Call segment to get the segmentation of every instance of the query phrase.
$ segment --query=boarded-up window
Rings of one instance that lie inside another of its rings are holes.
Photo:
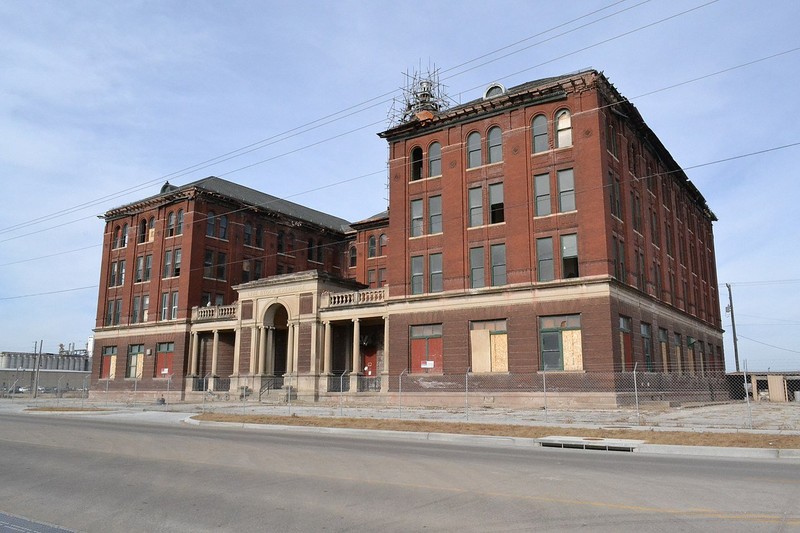
[[[169,378],[173,373],[174,342],[167,342],[165,343],[158,343],[157,348],[155,372],[157,373],[155,377],[162,378]]]
[[[115,378],[115,374],[117,351],[117,346],[108,346],[103,348],[101,361],[100,374],[100,379],[108,379],[112,380]]]
[[[561,316],[540,317],[541,367],[545,370],[555,370],[572,371],[583,370],[582,353],[582,342],[580,326],[580,315],[563,315]]]
[[[492,372],[508,372],[508,356],[506,320],[470,322],[471,369],[473,373]]]
[[[443,346],[442,339],[442,324],[430,324],[428,325],[415,325],[410,328],[411,367],[409,371],[413,373],[442,373],[442,350]]]

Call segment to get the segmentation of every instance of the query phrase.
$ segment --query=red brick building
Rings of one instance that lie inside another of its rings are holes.
[[[505,88],[495,83],[480,99],[442,110],[420,96],[400,123],[379,135],[389,143],[390,210],[354,224],[275,199],[224,181],[211,178],[108,212],[96,338],[96,386],[116,385],[107,368],[118,366],[116,378],[144,364],[154,381],[167,372],[180,378],[180,390],[281,386],[287,375],[298,389],[318,395],[348,387],[351,393],[394,390],[390,377],[408,374],[464,374],[503,375],[541,372],[574,373],[645,371],[703,375],[724,370],[712,224],[716,219],[702,196],[634,108],[600,72],[591,70]],[[149,286],[139,276],[148,255],[154,258]],[[146,294],[155,307],[146,315],[136,311]],[[126,223],[130,235],[125,246],[119,244]],[[220,235],[224,215],[227,238]],[[119,356],[113,364],[111,346]]]

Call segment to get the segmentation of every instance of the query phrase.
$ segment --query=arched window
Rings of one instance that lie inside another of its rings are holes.
[[[181,209],[182,210],[178,210],[177,215],[176,228],[176,232],[175,230],[176,235],[180,235],[182,234],[182,230],[184,214],[183,210]]]
[[[176,220],[174,212],[169,212],[167,220],[167,237],[171,237],[175,235],[175,224]]]
[[[243,236],[243,244],[248,246],[252,246],[252,229],[253,231],[252,224],[248,221],[244,223]]]
[[[385,234],[381,234],[379,238],[379,248],[378,253],[381,257],[382,256],[386,255],[387,237]]]
[[[422,179],[423,155],[422,148],[418,147],[414,147],[411,152],[411,181]]]
[[[150,242],[154,240],[155,232],[155,217],[150,217],[150,218],[148,222],[148,235],[147,239],[149,243]]]
[[[368,257],[371,258],[376,256],[377,249],[376,244],[376,237],[374,236],[370,236],[368,240]]]
[[[560,148],[572,146],[572,137],[571,116],[569,111],[565,109],[557,111],[555,120],[556,136],[556,147]]]
[[[128,233],[128,224],[124,224],[121,231],[120,238],[120,247],[126,247],[127,245]]]
[[[479,132],[471,132],[467,138],[467,168],[472,168],[481,166],[482,162],[481,143],[481,138]]]
[[[120,226],[116,226],[112,237],[112,248],[117,248],[120,246],[121,230]]]
[[[493,127],[488,132],[487,138],[488,142],[488,164],[495,163],[502,161],[502,130],[498,127]]]
[[[146,242],[147,238],[147,219],[143,219],[138,223],[137,243],[142,243]]]
[[[438,176],[442,174],[441,165],[441,146],[439,142],[434,142],[429,146],[428,168],[428,177]]]
[[[226,215],[221,215],[219,219],[219,238],[227,240],[228,236],[228,220]]]
[[[355,246],[351,246],[349,250],[349,267],[352,268],[356,266],[357,264],[357,250]]]
[[[207,215],[206,224],[206,236],[213,237],[215,234],[216,220],[216,216],[213,211],[209,211]]]
[[[533,146],[533,153],[538,153],[546,151],[549,149],[548,135],[547,118],[543,115],[537,115],[533,120],[532,124]]]

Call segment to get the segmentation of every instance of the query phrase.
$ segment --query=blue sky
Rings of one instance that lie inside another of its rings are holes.
[[[715,231],[719,283],[732,283],[741,357],[753,369],[800,368],[800,274],[796,224],[800,186],[793,163],[800,155],[797,121],[800,3],[791,1],[617,0],[571,2],[335,2],[179,1],[113,2],[79,1],[0,2],[0,178],[5,202],[0,217],[0,350],[29,350],[42,338],[46,352],[57,350],[60,343],[83,347],[94,326],[103,226],[98,216],[108,209],[157,192],[166,179],[178,185],[213,174],[355,221],[386,209],[386,145],[375,133],[385,130],[392,97],[403,87],[406,72],[437,66],[448,95],[456,102],[477,98],[488,84],[498,80],[507,86],[591,67],[602,71],[635,106],[703,194],[719,219]],[[730,319],[723,310],[728,368],[734,366]],[[243,148],[222,161],[200,164]],[[723,284],[719,289],[724,308],[728,296]]]

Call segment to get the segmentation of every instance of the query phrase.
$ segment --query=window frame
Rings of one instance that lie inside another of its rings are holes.
[[[481,134],[476,131],[468,133],[465,145],[466,147],[466,151],[467,169],[476,168],[482,166],[482,149]]]
[[[491,164],[498,163],[503,161],[503,152],[502,131],[499,126],[492,126],[487,133],[487,164]]]
[[[429,178],[443,175],[442,174],[441,159],[441,143],[435,141],[429,145],[428,152],[428,176]]]
[[[547,117],[543,114],[538,114],[531,120],[532,144],[532,153],[535,154],[547,152],[549,149],[548,122]]]

